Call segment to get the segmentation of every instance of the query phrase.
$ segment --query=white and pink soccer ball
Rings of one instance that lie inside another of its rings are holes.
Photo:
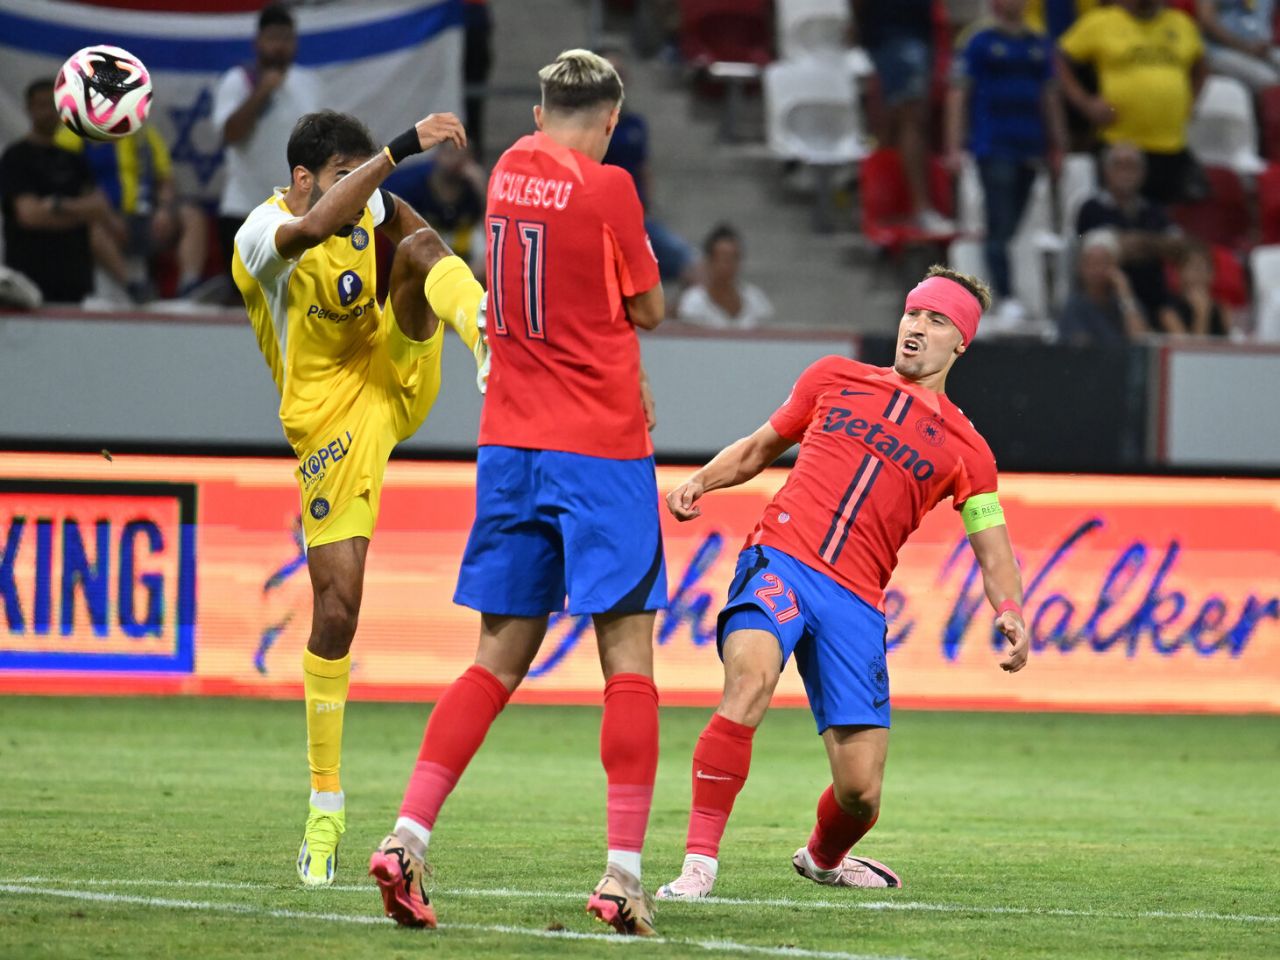
[[[150,111],[152,87],[149,73],[142,61],[122,48],[106,45],[96,45],[81,49],[67,59],[57,75],[54,88],[54,99],[62,122],[77,135],[94,140],[114,140],[132,135],[143,127]]]

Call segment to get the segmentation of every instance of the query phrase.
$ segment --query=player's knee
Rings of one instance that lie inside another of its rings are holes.
[[[334,658],[344,656],[350,645],[357,627],[359,608],[358,600],[344,595],[336,590],[327,590],[318,595],[314,608],[312,633],[314,645],[324,649],[312,651],[320,655],[333,654]]]
[[[732,721],[753,727],[759,725],[771,699],[777,677],[773,672],[763,668],[748,668],[735,671],[732,677],[728,678],[720,712]]]
[[[424,276],[441,260],[453,254],[438,232],[426,226],[403,238],[397,248],[397,259],[402,257]]]
[[[879,782],[854,782],[836,782],[833,786],[834,797],[840,808],[850,815],[864,819],[872,819],[879,813],[881,786]]]

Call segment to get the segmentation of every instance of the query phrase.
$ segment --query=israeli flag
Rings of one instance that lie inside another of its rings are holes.
[[[84,46],[107,44],[123,47],[147,64],[154,87],[150,120],[170,145],[179,193],[210,201],[217,199],[221,184],[221,134],[210,122],[215,87],[226,70],[254,63],[253,42],[257,26],[257,13],[215,14],[160,13],[113,9],[61,0],[0,0],[0,148],[24,136],[29,129],[24,100],[26,86],[35,79],[53,79],[66,57]],[[371,0],[365,2],[294,10],[299,38],[296,64],[309,68],[319,78],[324,106],[355,115],[367,125],[376,140],[384,142],[431,112],[462,112],[462,0]]]

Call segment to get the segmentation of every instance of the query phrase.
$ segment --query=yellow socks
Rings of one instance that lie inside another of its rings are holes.
[[[477,322],[480,301],[484,294],[484,289],[475,278],[469,266],[458,256],[449,256],[437,262],[424,281],[424,292],[429,304],[439,319],[452,328],[468,348],[479,358],[478,350],[481,339],[481,332]]]
[[[304,689],[306,702],[308,755],[312,791],[337,793],[341,790],[339,774],[343,720],[348,692],[350,672],[350,654],[338,660],[327,660],[305,650],[303,656]]]

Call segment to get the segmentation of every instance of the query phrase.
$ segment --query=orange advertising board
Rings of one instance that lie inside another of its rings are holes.
[[[1023,569],[1033,650],[1029,668],[1012,677],[998,669],[999,649],[975,564],[956,513],[945,504],[932,512],[904,550],[886,598],[891,689],[896,706],[1105,710],[1280,711],[1280,481],[1008,475],[1001,478],[1001,497]],[[294,462],[278,459],[5,454],[0,460],[0,690],[7,692],[130,693],[138,692],[294,696],[300,692],[300,659],[310,623],[310,589],[299,535]],[[458,565],[474,511],[474,464],[396,462],[388,469],[378,530],[371,545],[362,614],[353,652],[352,697],[430,699],[471,662],[479,616],[451,602]],[[657,621],[657,679],[665,703],[714,703],[721,683],[713,630],[738,549],[786,471],[772,469],[748,485],[709,496],[701,519],[681,525],[664,516],[671,606]],[[602,686],[589,621],[555,616],[542,652],[520,696],[529,701],[593,702]],[[781,703],[803,703],[803,688],[789,667],[778,692]],[[689,468],[659,468],[659,489],[671,489]]]

